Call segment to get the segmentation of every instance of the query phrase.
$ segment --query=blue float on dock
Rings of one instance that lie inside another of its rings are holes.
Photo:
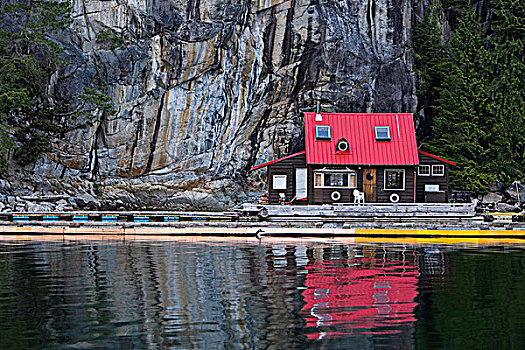
[[[102,222],[117,222],[117,218],[119,218],[115,215],[102,215]]]
[[[72,217],[72,221],[75,222],[87,222],[89,219],[88,215],[73,215]]]
[[[177,216],[164,216],[163,219],[164,222],[177,222],[179,221],[179,217]]]
[[[141,215],[135,215],[134,218],[134,222],[148,222],[150,221],[149,216]]]
[[[13,222],[17,223],[18,222],[28,222],[29,220],[29,216],[24,216],[16,215],[14,216],[13,217]]]
[[[44,215],[42,219],[45,222],[58,222],[59,220],[59,219],[58,215]]]

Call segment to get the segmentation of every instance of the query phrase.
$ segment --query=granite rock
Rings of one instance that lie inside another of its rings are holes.
[[[525,185],[522,184],[521,181],[514,181],[505,191],[505,195],[506,195],[513,201],[525,202]]]
[[[424,0],[359,0],[355,1],[269,0],[244,1],[238,0],[160,0],[154,1],[112,0],[72,1],[73,23],[69,29],[54,38],[64,47],[63,59],[68,63],[55,74],[48,88],[50,92],[75,106],[78,94],[86,87],[100,85],[112,99],[116,114],[102,115],[94,125],[67,132],[64,136],[53,140],[51,151],[25,170],[37,174],[43,180],[34,190],[67,194],[89,193],[89,199],[82,194],[77,197],[78,207],[111,207],[119,200],[130,208],[152,207],[179,208],[225,208],[258,196],[264,185],[264,171],[250,172],[250,168],[255,164],[302,150],[304,146],[302,112],[312,110],[319,99],[323,111],[385,111],[416,112],[416,80],[411,43],[413,30],[432,1]],[[104,184],[99,202],[94,191],[81,188],[87,184]],[[223,181],[222,186],[208,185],[216,181]],[[0,182],[0,189],[9,185]]]
[[[497,194],[492,192],[488,192],[488,193],[483,195],[483,200],[481,200],[485,203],[498,203],[502,201],[503,200],[503,196]]]

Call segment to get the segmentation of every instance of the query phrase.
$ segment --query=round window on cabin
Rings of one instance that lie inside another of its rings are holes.
[[[369,181],[373,180],[374,176],[374,174],[372,173],[367,173],[366,175],[366,179]]]
[[[337,144],[337,150],[340,151],[348,151],[349,149],[349,142],[343,139],[341,141],[340,139],[338,143]]]

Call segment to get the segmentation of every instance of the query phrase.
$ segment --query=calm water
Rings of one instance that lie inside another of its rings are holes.
[[[61,237],[39,236],[26,238],[3,236],[0,240],[0,349],[108,348],[115,349],[151,348],[196,349],[411,349],[521,349],[525,348],[525,243],[418,243],[407,241],[393,241],[389,243],[357,242],[350,240],[301,240],[266,238],[260,244],[256,239],[140,237]]]

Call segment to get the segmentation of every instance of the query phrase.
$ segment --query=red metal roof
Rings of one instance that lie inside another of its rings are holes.
[[[307,164],[361,165],[419,165],[419,160],[412,114],[408,113],[321,113],[323,121],[315,121],[315,113],[305,113],[305,137]],[[327,141],[316,140],[315,125],[329,125],[331,130],[331,140]],[[375,126],[389,126],[391,141],[375,141]],[[350,143],[350,152],[336,152],[336,144],[342,137]]]
[[[295,153],[291,155],[286,156],[281,158],[270,161],[256,165],[251,168],[251,170],[255,170],[269,165],[275,163],[279,162],[283,160],[295,157],[302,154],[306,153],[306,151],[300,151],[302,152]]]
[[[456,163],[453,162],[437,156],[431,154],[423,151],[419,151],[420,154],[423,154],[438,160],[442,161],[451,165],[456,166]]]

